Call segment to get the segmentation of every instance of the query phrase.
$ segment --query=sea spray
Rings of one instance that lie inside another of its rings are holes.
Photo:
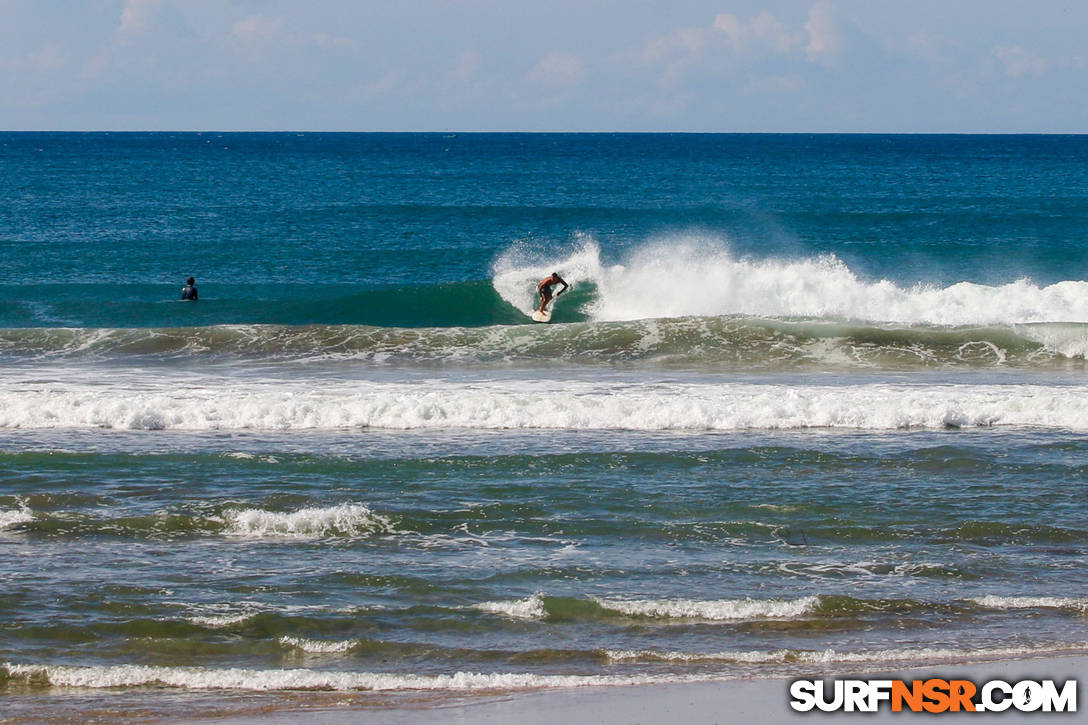
[[[992,287],[965,281],[946,286],[925,283],[906,288],[887,280],[863,280],[833,253],[816,257],[788,258],[736,256],[726,240],[682,235],[641,243],[623,254],[618,264],[605,263],[597,243],[591,239],[567,257],[520,263],[512,251],[501,255],[493,266],[495,289],[504,300],[527,314],[531,309],[536,282],[554,268],[574,284],[593,284],[597,295],[582,311],[598,322],[693,316],[751,315],[766,317],[797,317],[930,325],[985,325],[1048,322],[1088,322],[1088,282],[1068,280],[1041,287],[1024,278]]]

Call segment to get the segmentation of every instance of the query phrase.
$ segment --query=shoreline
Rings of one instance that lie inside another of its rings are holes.
[[[364,712],[368,725],[422,725],[438,721],[487,725],[551,725],[560,722],[618,725],[630,723],[673,725],[680,723],[741,722],[750,725],[850,717],[863,718],[865,722],[893,722],[902,717],[932,717],[931,713],[891,712],[886,705],[877,713],[800,713],[790,709],[788,687],[793,678],[765,678],[676,683],[553,689],[464,698],[455,703],[431,704],[419,702],[412,706],[305,709],[305,716],[312,725],[339,725],[358,721]],[[877,672],[845,671],[834,673],[839,678],[968,679],[976,683],[991,680],[1050,679],[1060,681],[1076,679],[1088,670],[1088,655],[1078,655],[942,665]],[[1012,723],[1057,718],[1059,722],[1088,722],[1088,704],[1081,702],[1083,684],[1078,682],[1078,711],[1073,713],[1020,713],[1013,710],[999,713],[943,713],[941,717],[970,718],[970,722]],[[301,714],[299,710],[279,710],[263,714],[164,721],[180,725],[195,725],[212,722],[223,725],[294,722]]]
[[[846,717],[865,718],[865,722],[892,722],[901,717],[929,717],[930,713],[892,713],[885,702],[878,713],[797,713],[789,707],[789,685],[795,677],[767,677],[638,684],[570,687],[502,692],[346,691],[221,692],[162,690],[157,692],[65,689],[66,693],[6,697],[4,723],[136,720],[184,725],[242,725],[294,723],[301,715],[314,725],[339,725],[364,720],[371,725],[425,725],[436,721],[485,725],[552,725],[557,722],[596,723],[603,725],[738,722],[751,725]],[[978,684],[995,678],[1007,681],[1052,679],[1060,683],[1088,672],[1088,654],[1080,654],[903,668],[893,670],[831,669],[811,677],[850,679],[967,679]],[[998,713],[942,713],[942,717],[972,717],[971,722],[1014,723],[1056,718],[1061,722],[1088,722],[1088,707],[1081,698],[1083,687],[1078,681],[1077,713],[1021,713],[1014,710]],[[43,709],[51,714],[40,718]]]

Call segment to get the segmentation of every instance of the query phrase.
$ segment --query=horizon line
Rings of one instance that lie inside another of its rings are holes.
[[[1052,131],[734,131],[602,130],[585,131],[565,130],[386,130],[264,129],[0,129],[0,133],[73,133],[161,134],[184,133],[202,134],[227,133],[273,134],[404,134],[484,135],[488,134],[523,135],[739,135],[812,136],[816,135],[863,136],[939,136],[1085,136],[1088,132]]]

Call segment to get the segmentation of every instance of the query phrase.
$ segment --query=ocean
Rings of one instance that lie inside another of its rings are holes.
[[[0,707],[12,718],[178,717],[314,704],[406,704],[538,688],[783,676],[1088,652],[1088,281],[1088,136],[169,133],[0,133]],[[571,284],[548,325],[531,323],[537,281],[556,270]],[[178,301],[187,276],[196,277],[200,301]]]

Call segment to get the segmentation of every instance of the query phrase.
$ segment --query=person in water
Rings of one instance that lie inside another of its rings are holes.
[[[193,277],[189,277],[186,282],[186,283],[181,292],[181,300],[185,300],[198,301],[198,292],[195,284],[195,280]]]
[[[562,289],[557,292],[554,296],[556,298],[567,290],[569,286],[557,272],[553,272],[550,276],[542,280],[538,285],[538,290],[541,300],[539,311],[543,314],[547,305],[553,298],[552,289],[558,285],[562,285]]]

